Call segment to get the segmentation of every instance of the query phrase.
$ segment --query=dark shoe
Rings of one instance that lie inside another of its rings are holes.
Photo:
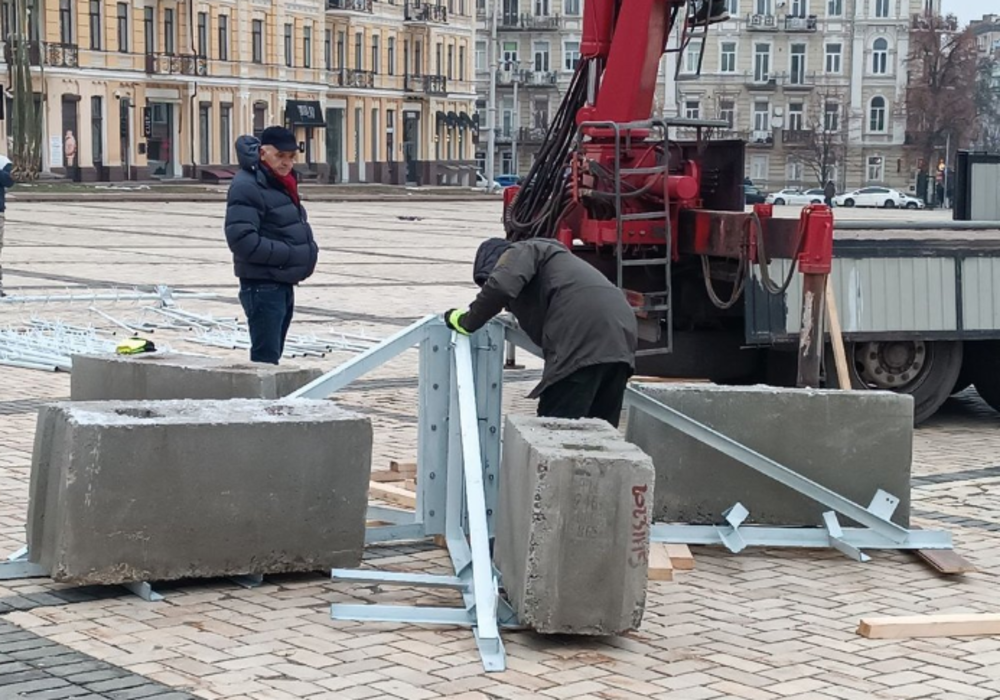
[[[718,23],[730,20],[730,15],[726,8],[726,4],[725,0],[705,0],[698,11],[690,22],[692,26],[707,26]]]

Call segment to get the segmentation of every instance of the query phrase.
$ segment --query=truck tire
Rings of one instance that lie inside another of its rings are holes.
[[[994,409],[1000,411],[1000,341],[982,341],[973,343],[968,343],[967,372],[981,398]]]
[[[856,387],[877,390],[890,390],[911,395],[914,399],[915,424],[920,424],[932,416],[949,397],[955,389],[962,368],[963,352],[963,343],[959,341],[872,341],[851,344],[848,353],[854,360],[852,368],[852,380]]]

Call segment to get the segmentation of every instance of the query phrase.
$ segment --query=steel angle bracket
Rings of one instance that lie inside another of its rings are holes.
[[[844,533],[835,512],[831,511],[826,511],[823,515],[824,524],[828,533],[829,539],[829,546],[841,552],[850,558],[862,563],[868,562],[871,558],[860,549],[850,544],[844,540]]]
[[[0,561],[0,580],[10,580],[32,578],[41,578],[48,577],[49,573],[40,565],[28,561],[28,548],[25,546],[8,556],[4,561]]]
[[[730,552],[735,554],[744,550],[748,546],[740,531],[740,527],[745,521],[750,512],[740,503],[736,504],[724,512],[723,517],[729,526],[720,526],[716,528],[720,539]]]

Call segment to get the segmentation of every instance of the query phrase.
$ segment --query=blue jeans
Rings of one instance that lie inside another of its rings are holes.
[[[278,364],[281,357],[294,310],[294,285],[265,281],[241,279],[239,297],[247,318],[251,343],[250,361],[260,363]]]

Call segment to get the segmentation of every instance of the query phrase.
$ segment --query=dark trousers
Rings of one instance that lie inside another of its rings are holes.
[[[611,363],[584,367],[542,391],[538,407],[538,416],[545,417],[578,419],[583,418],[592,418],[603,419],[615,427],[619,425],[625,389],[632,372],[631,367],[626,363]]]
[[[264,281],[241,279],[239,297],[247,318],[251,343],[250,361],[260,363],[278,364],[281,357],[294,310],[294,285]]]

